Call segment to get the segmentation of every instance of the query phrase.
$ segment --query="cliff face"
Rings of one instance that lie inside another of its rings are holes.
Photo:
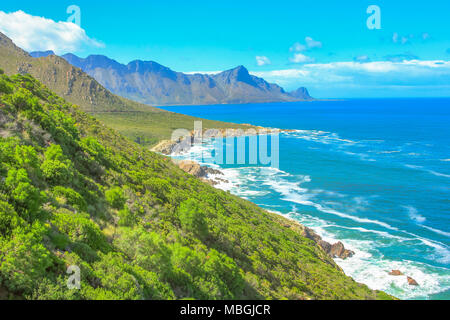
[[[132,61],[126,66],[104,56],[92,55],[84,59],[78,57],[72,54],[61,56],[70,63],[86,72],[115,94],[143,103],[153,105],[185,105],[208,104],[228,104],[300,101],[312,99],[305,88],[301,88],[293,93],[287,93],[279,85],[268,83],[263,79],[249,74],[248,70],[242,66],[213,75],[199,74],[186,74],[174,71],[153,61]]]

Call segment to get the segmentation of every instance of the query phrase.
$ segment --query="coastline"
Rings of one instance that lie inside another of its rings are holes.
[[[197,161],[193,160],[184,160],[174,159],[172,156],[188,151],[184,147],[185,143],[188,143],[190,147],[200,133],[193,130],[188,137],[174,141],[170,140],[162,140],[150,150],[171,157],[172,162],[176,164],[181,169],[187,173],[192,175],[215,188],[222,183],[231,183],[224,178],[224,174],[221,170],[212,168],[208,166],[202,165]],[[312,229],[305,226],[296,221],[276,212],[271,212],[287,220],[301,228],[303,236],[311,240],[329,256],[334,259],[339,258],[344,260],[353,256],[355,252],[346,248],[344,244],[340,241],[333,243],[326,241]],[[210,139],[218,133],[223,134],[228,133],[228,137],[250,136],[248,132],[244,132],[234,129],[218,129],[208,135],[208,130],[203,130],[202,134],[207,134],[201,139]],[[252,128],[259,128],[255,135],[260,135],[267,134],[271,132],[294,132],[297,130],[285,129],[279,129],[260,127],[256,127],[249,124],[245,124]],[[287,228],[290,224],[286,224]]]
[[[302,235],[316,243],[339,267],[345,274],[351,277],[357,282],[367,284],[374,284],[373,279],[367,282],[360,276],[354,277],[348,266],[354,263],[364,262],[361,259],[361,253],[365,254],[354,242],[348,243],[342,238],[331,236],[328,233],[322,234],[320,226],[317,231],[315,225],[304,224],[304,221],[299,221],[289,214],[285,214],[265,208],[265,210],[282,218],[283,219],[278,221],[290,221],[298,225],[302,231]],[[182,141],[173,141],[168,144],[170,147],[166,149],[164,154],[171,156],[174,162],[188,169],[184,171],[194,175],[203,181],[219,189],[226,191],[230,189],[229,186],[240,187],[240,179],[237,180],[238,184],[232,178],[233,183],[226,180],[229,175],[228,169],[205,166],[202,160],[193,161],[181,160],[183,150],[174,154],[168,151],[176,150]],[[411,276],[416,278],[417,274],[405,269],[394,261],[387,261],[380,277],[394,279],[396,283],[404,283],[408,287],[412,287],[425,285],[422,278],[419,275],[419,285]],[[297,132],[300,130],[284,130],[264,128],[259,127],[266,130],[262,134],[267,134],[267,130],[278,130],[281,132]],[[190,141],[194,141],[195,133],[191,131]],[[247,199],[245,195],[241,194],[235,194],[242,198]],[[376,290],[381,290],[377,285],[370,288]],[[371,262],[370,258],[365,263],[369,262],[371,264],[377,262]],[[352,259],[347,260],[355,255],[356,260]],[[163,153],[157,150],[152,151]],[[173,157],[179,157],[175,160]]]
[[[166,155],[170,155],[174,153],[181,153],[198,141],[198,139],[211,139],[218,136],[225,137],[246,137],[258,135],[266,135],[272,133],[283,133],[294,132],[297,130],[287,129],[269,128],[247,124],[240,124],[249,128],[244,131],[243,129],[228,128],[218,129],[204,129],[200,132],[195,130],[190,131],[188,137],[181,137],[176,140],[162,140],[152,147],[151,146],[150,151],[157,152]]]

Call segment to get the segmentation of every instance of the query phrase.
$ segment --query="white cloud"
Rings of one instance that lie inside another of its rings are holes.
[[[314,61],[314,59],[305,55],[300,53],[293,54],[295,55],[289,60],[294,63],[309,63]]]
[[[354,58],[354,60],[358,62],[370,62],[370,58],[366,55],[361,55]]]
[[[294,44],[290,49],[291,52],[296,52],[293,57],[289,58],[292,63],[310,63],[315,61],[315,59],[298,52],[300,52],[311,50],[309,49],[322,48],[322,43],[313,39],[313,38],[308,36],[306,37],[305,38],[305,44],[303,44],[299,42],[294,43]]]
[[[290,49],[291,52],[300,52],[305,51],[307,50],[307,46],[302,44],[298,42],[296,42]]]
[[[22,11],[18,11],[11,13],[6,13],[0,10],[0,31],[13,40],[16,45],[27,51],[39,51],[52,50],[57,53],[77,51],[83,47],[104,47],[102,43],[88,37],[84,29],[73,23],[65,22],[56,22],[53,20],[42,17],[34,16],[28,14]]]
[[[392,38],[392,42],[404,45],[405,44],[410,44],[415,36],[414,34],[405,35],[401,35],[396,32],[394,32]],[[428,35],[427,33],[420,36],[421,38],[422,36],[423,40],[427,40],[429,37],[429,33]]]
[[[258,66],[270,65],[271,63],[270,59],[265,56],[256,56],[256,61]]]
[[[347,62],[315,63],[305,64],[297,68],[251,73],[257,76],[265,78],[268,81],[277,83],[283,86],[287,89],[291,89],[301,86],[320,88],[325,88],[333,86],[343,88],[355,87],[362,88],[416,88],[440,88],[440,92],[444,94],[450,95],[450,67],[450,61],[438,60],[431,60],[427,61],[419,60],[405,60],[400,62],[388,61],[378,61],[361,63],[356,61]]]
[[[305,37],[305,44],[303,44],[299,42],[294,43],[294,44],[290,49],[291,52],[301,52],[306,51],[310,49],[318,48],[322,48],[322,43],[313,39],[314,38],[307,36],[309,37]]]
[[[311,37],[306,37],[305,40],[308,47],[309,48],[322,48],[322,43],[318,41],[313,40]]]

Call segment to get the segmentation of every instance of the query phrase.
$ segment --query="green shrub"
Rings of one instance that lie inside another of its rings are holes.
[[[119,210],[123,209],[124,206],[126,202],[126,198],[123,191],[120,187],[113,187],[105,192],[105,197],[108,202],[110,205],[112,207]]]
[[[26,169],[12,169],[8,171],[7,179],[6,177],[5,181],[5,185],[9,192],[10,197],[13,201],[17,209],[19,209],[22,213],[26,214],[26,219],[32,219],[36,218],[36,216],[39,210],[38,210],[43,200],[43,193],[40,193],[38,189],[32,185],[27,173]]]
[[[67,158],[66,158],[60,145],[54,144],[53,144],[47,148],[45,154],[45,159],[47,160],[51,160],[63,162],[67,161]]]
[[[171,188],[170,184],[166,180],[159,178],[151,178],[145,182],[145,184],[154,195],[159,199],[163,201],[167,201],[169,197],[171,189]]]
[[[62,185],[69,184],[73,177],[72,173],[68,164],[55,160],[45,160],[40,168],[42,172],[43,176],[50,184],[55,185]]]
[[[97,225],[89,219],[87,215],[81,214],[77,214],[65,209],[59,209],[53,216],[52,223],[59,231],[64,233],[69,236],[70,240],[74,242],[81,242],[86,244],[96,250],[107,250],[109,247],[103,234]]]
[[[131,211],[128,207],[123,208],[125,209],[120,210],[118,214],[119,216],[119,223],[118,221],[119,226],[122,226],[131,227],[137,224],[137,219],[136,217]]]
[[[31,92],[23,88],[20,88],[14,92],[11,97],[12,102],[15,107],[19,110],[25,110],[32,109],[33,107],[38,105],[38,101],[36,97],[33,96]]]
[[[0,79],[0,93],[9,94],[11,94],[13,92],[13,88],[12,84],[8,83],[5,79],[1,78]]]
[[[35,148],[33,146],[17,145],[15,148],[15,154],[14,156],[15,160],[19,167],[23,167],[27,169],[34,169],[39,167],[39,162]]]
[[[193,199],[189,199],[181,203],[179,210],[179,218],[183,229],[203,237],[207,235],[208,231],[208,226],[206,222],[205,214],[202,211],[197,200]]]
[[[0,200],[0,236],[5,237],[9,237],[14,229],[23,224],[22,221],[11,205],[6,202]]]
[[[57,186],[53,188],[53,195],[57,197],[63,197],[69,205],[70,205],[76,209],[82,211],[86,211],[87,209],[87,204],[83,197],[78,193],[74,190],[70,188],[66,188],[61,186]]]
[[[0,279],[2,284],[11,292],[18,292],[31,293],[41,280],[47,273],[47,269],[53,264],[50,252],[41,244],[42,240],[31,233],[25,234],[19,233],[13,237],[11,241],[6,241],[0,237],[0,251],[3,255],[0,261]]]
[[[50,184],[55,185],[65,185],[70,183],[73,178],[72,165],[71,161],[64,155],[62,149],[60,145],[54,144],[47,148],[45,155],[45,160],[42,164],[40,168],[42,172],[43,176]]]
[[[160,282],[156,274],[145,270],[141,268],[127,264],[123,257],[118,254],[111,253],[103,256],[101,261],[95,264],[96,275],[101,279],[103,288],[113,293],[114,299],[129,300],[156,299],[167,299],[175,297],[169,287]]]

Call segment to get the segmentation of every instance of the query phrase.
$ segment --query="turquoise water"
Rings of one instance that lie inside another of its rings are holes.
[[[348,275],[374,289],[380,289],[403,299],[450,299],[450,99],[368,99],[361,100],[305,102],[297,103],[233,105],[170,107],[164,109],[210,119],[259,125],[267,127],[296,130],[295,132],[281,133],[279,143],[279,169],[253,165],[220,165],[229,182],[218,186],[270,210],[289,217],[311,227],[326,239],[333,241],[341,240],[346,246],[356,252],[355,256],[346,260],[335,260]],[[417,280],[419,287],[408,286],[405,277],[389,276],[388,271],[398,269]],[[199,157],[199,152],[212,149],[211,144],[191,149],[191,156]],[[212,157],[206,156],[201,161],[215,167]]]

